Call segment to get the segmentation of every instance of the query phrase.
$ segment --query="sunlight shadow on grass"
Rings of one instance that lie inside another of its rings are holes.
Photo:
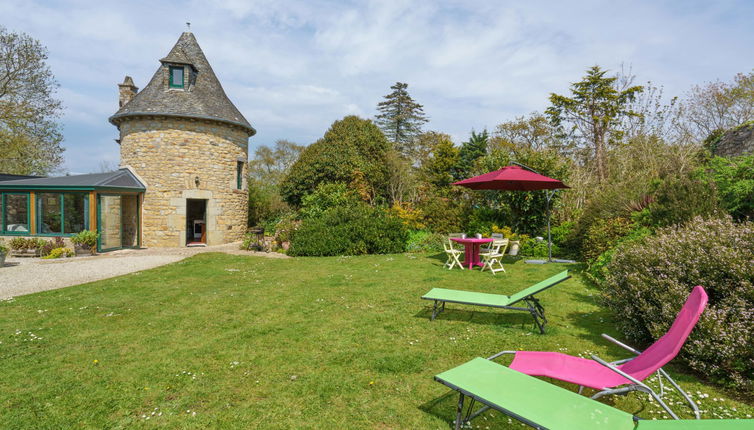
[[[482,310],[474,310],[447,308],[437,316],[435,322],[444,321],[442,320],[468,322],[475,324],[486,325],[493,325],[505,327],[516,327],[529,325],[533,325],[533,321],[530,315],[522,312],[502,311],[498,312]],[[413,316],[415,317],[430,320],[432,313],[432,307],[425,307]]]

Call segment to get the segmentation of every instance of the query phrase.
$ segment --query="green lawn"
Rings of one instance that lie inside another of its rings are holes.
[[[540,295],[550,321],[546,335],[539,335],[528,314],[448,304],[448,309],[435,322],[429,322],[430,303],[418,298],[432,287],[455,288],[509,294],[563,270],[569,266],[508,264],[506,275],[442,269],[442,260],[428,256],[401,255],[328,258],[270,259],[219,254],[202,254],[172,265],[117,278],[0,302],[0,426],[4,428],[255,428],[362,428],[389,429],[448,428],[454,417],[456,396],[431,377],[477,356],[487,356],[504,349],[556,350],[576,355],[594,353],[611,360],[626,356],[599,337],[602,331],[617,336],[608,314],[596,304],[597,292],[576,277]],[[701,400],[705,418],[754,415],[754,408],[671,367],[679,382]],[[645,418],[664,416],[643,394],[603,400]],[[487,412],[474,423],[482,428],[521,428],[496,412]],[[675,410],[688,418],[690,410],[677,403]]]

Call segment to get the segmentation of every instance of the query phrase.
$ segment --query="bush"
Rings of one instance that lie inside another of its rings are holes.
[[[699,173],[710,186],[714,186],[718,191],[720,205],[736,219],[741,220],[754,217],[754,155],[731,158],[714,157],[709,163],[706,170]]]
[[[547,240],[539,241],[535,239],[528,239],[521,242],[519,253],[520,256],[537,257],[548,257],[548,244]],[[557,244],[553,243],[552,246],[552,255],[556,256],[562,252]]]
[[[41,245],[37,248],[40,256],[44,258],[50,254],[54,249],[59,248],[65,248],[65,243],[61,237],[56,237],[50,241],[41,241]],[[57,256],[53,258],[58,258]]]
[[[697,216],[707,217],[714,216],[719,213],[715,188],[708,185],[687,175],[668,177],[659,184],[653,195],[654,200],[649,206],[648,222],[654,227],[663,227],[685,223]]]
[[[49,253],[41,258],[48,259],[54,259],[68,257],[72,257],[75,255],[74,251],[68,248],[64,247],[59,247],[51,249]]]
[[[279,193],[279,187],[273,184],[249,177],[248,194],[249,194],[248,205],[249,210],[248,215],[248,224],[250,227],[257,226],[271,220],[279,217],[289,211],[289,207],[283,200]]]
[[[617,217],[597,221],[590,226],[584,238],[582,245],[582,255],[589,263],[602,254],[615,246],[621,239],[629,234],[635,226],[629,219],[621,217]]]
[[[304,196],[314,191],[319,184],[338,182],[346,183],[368,200],[387,197],[388,169],[388,155],[392,147],[378,127],[372,121],[354,116],[347,116],[342,119],[334,122],[322,138],[307,147],[290,169],[280,186],[280,194],[291,206],[298,207],[301,203]]]
[[[638,227],[633,230],[616,242],[615,246],[607,250],[594,259],[590,261],[586,274],[589,279],[598,285],[606,279],[608,272],[608,266],[619,247],[627,246],[644,238],[652,234],[651,229],[644,227]]]
[[[408,252],[439,252],[443,251],[443,245],[447,239],[444,235],[423,230],[415,230],[408,233],[407,247],[406,248]]]
[[[657,234],[618,248],[607,266],[607,277],[601,284],[603,301],[612,310],[622,332],[632,340],[646,345],[664,334],[668,329],[693,286],[702,284],[709,296],[709,303],[679,357],[692,368],[710,379],[749,393],[754,392],[754,266],[754,223],[735,224],[730,218],[705,220],[698,216],[686,225],[662,229]]]
[[[313,192],[307,194],[302,198],[301,207],[299,214],[302,219],[316,217],[321,215],[327,210],[334,207],[349,206],[354,206],[360,203],[359,197],[354,190],[349,189],[345,183],[323,183],[318,185]]]
[[[426,228],[426,224],[424,222],[424,215],[421,209],[416,208],[409,202],[395,202],[389,212],[401,220],[406,228],[414,230],[421,230]]]
[[[397,253],[406,251],[407,232],[401,220],[389,215],[379,208],[374,208],[364,204],[353,207],[339,207],[328,209],[319,217],[305,219],[293,235],[289,254],[296,256],[324,256]]]
[[[465,223],[466,215],[466,211],[463,205],[458,199],[443,197],[433,191],[428,191],[422,198],[417,207],[424,215],[424,223],[427,229],[439,233],[452,233],[462,231],[462,227]]]
[[[9,249],[7,246],[6,247],[4,243],[0,238],[0,254],[8,254],[9,250]]]

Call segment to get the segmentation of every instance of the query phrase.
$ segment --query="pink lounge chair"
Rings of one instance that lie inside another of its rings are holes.
[[[631,391],[641,391],[649,394],[675,419],[679,418],[661,399],[663,392],[662,377],[666,378],[689,403],[697,419],[700,419],[698,407],[694,402],[662,368],[678,354],[685,341],[696,324],[708,301],[708,297],[702,286],[695,286],[667,333],[642,352],[624,344],[604,334],[603,337],[635,354],[635,357],[609,363],[592,354],[592,360],[554,352],[518,351],[503,351],[488,358],[493,359],[504,354],[516,354],[509,367],[517,371],[534,376],[545,376],[580,385],[579,393],[584,386],[599,390],[591,399],[595,399],[610,394],[624,394]],[[657,371],[661,387],[659,395],[641,381]]]

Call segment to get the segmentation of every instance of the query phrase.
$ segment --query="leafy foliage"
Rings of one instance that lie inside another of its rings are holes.
[[[407,243],[407,252],[439,252],[443,251],[443,244],[447,240],[447,236],[441,234],[423,230],[411,230],[409,233]]]
[[[571,84],[571,97],[552,93],[550,97],[551,106],[545,112],[554,126],[562,128],[564,134],[576,133],[581,142],[592,150],[597,172],[597,178],[601,182],[607,178],[606,152],[610,144],[622,139],[622,130],[618,127],[625,116],[639,115],[628,108],[636,94],[644,90],[642,86],[633,86],[623,89],[616,86],[617,77],[606,77],[607,72],[598,66],[592,66],[582,81]]]
[[[727,130],[745,123],[754,120],[754,71],[747,74],[740,73],[735,76],[731,82],[724,82],[719,80],[695,86],[686,94],[682,103],[683,117],[682,126],[687,135],[696,142],[701,142],[709,138],[708,143],[714,141],[715,135],[719,134],[721,130]]]
[[[720,205],[736,219],[741,220],[748,218],[754,218],[754,155],[750,156],[736,157],[731,159],[719,157],[712,158],[704,169],[699,172],[705,183],[717,189]]]
[[[286,201],[297,208],[305,195],[312,192],[320,183],[335,182],[347,183],[370,201],[387,197],[387,186],[389,174],[387,164],[388,153],[391,149],[390,144],[380,130],[370,121],[354,116],[348,116],[340,120],[336,121],[321,139],[306,148],[291,168],[281,185],[281,194]]]
[[[648,344],[666,332],[693,286],[702,284],[709,296],[709,303],[681,353],[681,357],[689,366],[707,377],[748,392],[754,391],[754,273],[754,224],[747,222],[736,224],[730,219],[705,219],[698,217],[687,224],[659,230],[658,234],[618,248],[607,268],[605,281],[601,283],[603,300],[612,311],[623,333],[632,340]]]
[[[68,248],[64,247],[57,247],[52,249],[46,254],[41,257],[47,259],[56,259],[61,258],[72,257],[75,255],[74,251]]]
[[[58,85],[47,63],[47,49],[36,40],[27,34],[9,32],[0,25],[0,155],[0,172],[19,174],[47,174],[61,165],[63,149],[61,145],[63,138],[58,120],[62,112],[61,102],[54,97]]]
[[[473,170],[476,161],[487,153],[489,134],[486,129],[477,134],[475,131],[472,131],[469,140],[463,142],[460,148],[458,160],[453,170],[453,174],[456,181],[468,178]]]
[[[313,192],[304,196],[299,213],[302,218],[313,218],[321,215],[330,208],[339,207],[349,207],[358,205],[360,202],[358,195],[344,183],[320,183]]]
[[[40,256],[45,257],[49,255],[53,250],[61,248],[65,249],[65,245],[64,240],[60,237],[56,237],[49,241],[40,240],[37,245],[37,249]],[[57,256],[52,258],[58,258]],[[60,256],[65,256],[64,254]]]
[[[453,143],[449,135],[438,133],[434,133],[428,152],[427,158],[420,168],[420,176],[423,181],[428,184],[435,187],[440,194],[447,194],[447,190],[455,179],[454,178],[452,172],[454,168],[458,163],[460,158],[460,151]]]
[[[661,227],[685,223],[697,216],[709,217],[720,212],[717,203],[716,190],[703,182],[688,175],[678,175],[665,178],[659,185],[653,195],[654,200],[648,207],[649,211],[647,219],[648,224],[654,227]]]
[[[97,245],[97,241],[99,237],[99,233],[95,231],[87,230],[82,230],[82,231],[70,237],[71,242],[75,245],[80,245],[86,249],[90,249],[95,250]]]
[[[582,250],[583,257],[588,261],[592,261],[602,254],[615,246],[621,239],[629,234],[634,229],[634,224],[628,219],[620,217],[615,218],[601,219],[591,225],[587,232]]]
[[[293,235],[289,255],[298,256],[325,256],[400,253],[406,251],[407,231],[400,219],[391,216],[382,210],[363,204],[351,207],[336,207],[328,209],[318,217],[304,219],[300,227]]]

